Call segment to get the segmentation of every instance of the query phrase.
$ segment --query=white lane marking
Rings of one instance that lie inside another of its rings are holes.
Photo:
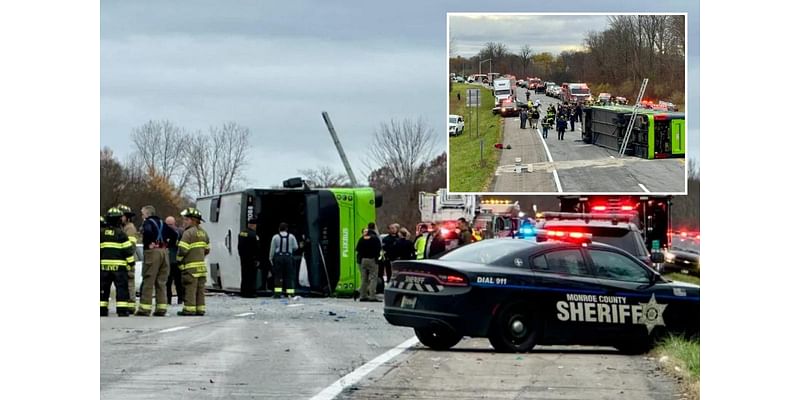
[[[643,184],[639,183],[638,186],[646,193],[650,193],[650,192]]]
[[[546,152],[547,157],[549,162],[553,163],[553,159],[545,140],[544,139],[541,132],[537,126],[536,132],[537,130],[538,135],[537,135],[542,143]],[[554,166],[553,172],[553,176],[555,183],[558,192],[563,192],[563,191],[557,171]]]
[[[336,381],[313,397],[310,400],[328,400],[333,399],[348,387],[356,383],[375,369],[400,354],[408,348],[415,345],[418,341],[417,337],[413,337],[377,357],[358,368],[352,372]]]
[[[299,303],[294,303],[292,304],[288,304],[287,307],[292,307],[303,306],[303,304]]]
[[[558,175],[557,171],[554,169],[552,170],[554,179],[557,189],[558,192],[563,192],[563,191]]]
[[[246,312],[239,314],[233,316],[238,317],[242,317],[256,314],[253,312]]]
[[[615,159],[615,157],[613,156],[609,156],[610,158]]]
[[[186,326],[177,326],[179,327],[175,327],[166,329],[159,331],[159,333],[167,333],[185,329],[189,328]]]

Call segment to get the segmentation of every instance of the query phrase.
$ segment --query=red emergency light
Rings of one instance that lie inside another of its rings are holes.
[[[545,235],[541,233],[537,237],[538,241],[556,240],[584,244],[591,243],[592,235],[588,233],[572,231],[567,231],[547,230]]]
[[[631,211],[633,210],[633,206],[627,205],[623,205],[621,208],[622,211]]]
[[[654,115],[654,120],[659,121],[667,120],[667,115],[661,114],[657,114],[659,115]]]
[[[607,207],[602,205],[598,205],[600,206],[593,206],[592,209],[594,211],[606,211]]]

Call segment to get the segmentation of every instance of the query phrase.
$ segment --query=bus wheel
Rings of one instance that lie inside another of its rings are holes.
[[[439,326],[432,326],[434,327],[420,328],[413,328],[417,337],[422,344],[435,350],[446,350],[454,346],[462,339],[462,335],[460,335],[448,328]]]
[[[521,304],[506,306],[498,315],[493,324],[489,337],[490,342],[495,349],[500,352],[506,352],[517,353],[530,351],[535,346],[536,332],[535,322],[532,312]]]

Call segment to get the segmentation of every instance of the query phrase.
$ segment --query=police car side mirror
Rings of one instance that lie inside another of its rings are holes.
[[[650,258],[653,263],[663,263],[665,260],[664,254],[660,252],[653,252],[655,253],[651,253]]]

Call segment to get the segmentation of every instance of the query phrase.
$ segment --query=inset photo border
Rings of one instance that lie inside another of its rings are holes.
[[[686,195],[688,171],[695,167],[689,157],[688,92],[688,13],[447,13],[447,58],[448,192],[460,194],[519,195],[523,194]]]

